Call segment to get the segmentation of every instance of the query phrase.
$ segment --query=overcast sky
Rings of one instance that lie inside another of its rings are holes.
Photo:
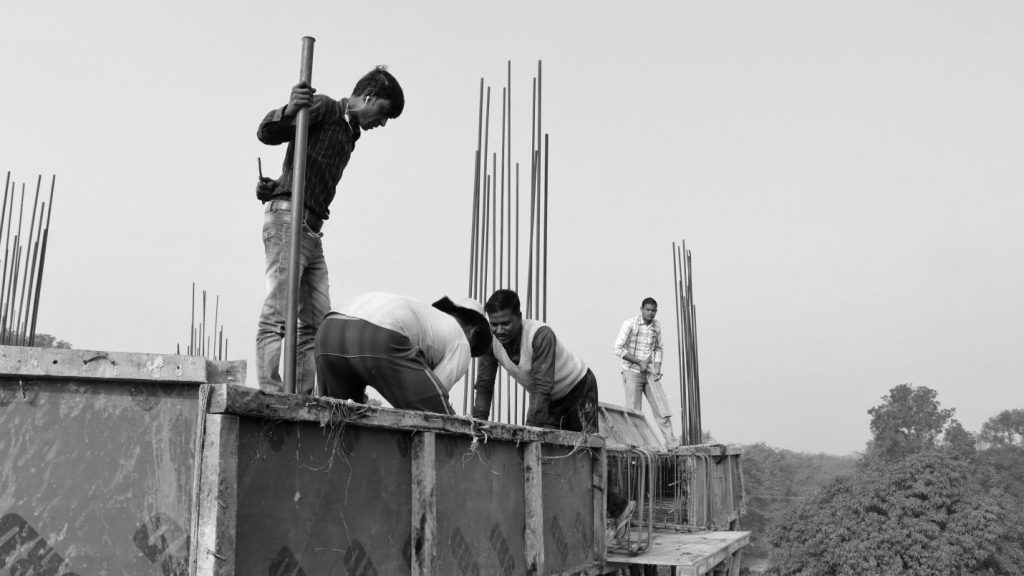
[[[970,431],[1003,409],[1024,407],[1024,198],[1024,3],[1012,1],[503,2],[40,1],[4,0],[0,52],[0,178],[9,170],[17,183],[58,175],[39,327],[84,349],[170,353],[189,341],[191,282],[218,295],[231,358],[248,360],[252,382],[256,322],[263,294],[262,209],[253,192],[259,156],[268,175],[278,176],[285,148],[260,145],[254,131],[266,111],[284,104],[298,73],[301,36],[317,38],[313,80],[320,92],[339,98],[374,64],[388,64],[405,89],[407,104],[402,117],[362,137],[341,184],[324,237],[334,303],[372,289],[429,299],[466,290],[479,78],[500,90],[511,59],[516,130],[529,130],[529,85],[539,59],[544,65],[544,129],[551,134],[549,320],[559,337],[584,356],[599,378],[602,401],[622,403],[622,387],[612,346],[618,328],[647,295],[659,299],[670,351],[665,367],[670,399],[678,406],[671,244],[685,238],[694,261],[704,425],[720,441],[842,454],[862,450],[869,436],[867,410],[903,381],[933,388]],[[528,137],[519,136],[512,158],[528,165]]]

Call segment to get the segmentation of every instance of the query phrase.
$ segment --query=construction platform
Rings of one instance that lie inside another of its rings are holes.
[[[374,407],[326,398],[264,393],[244,386],[245,362],[218,362],[187,356],[12,347],[0,347],[0,428],[10,432],[0,437],[0,567],[25,575],[75,576],[380,575],[599,575],[635,561],[607,554],[605,508],[608,451],[602,436],[482,422],[468,418]],[[673,550],[684,574],[704,574],[703,566],[746,543],[734,533],[730,541],[679,533],[692,553],[684,557],[674,539],[653,542],[645,564]]]
[[[613,552],[607,555],[608,568],[623,568],[641,566],[664,566],[674,569],[673,576],[702,576],[716,569],[723,574],[738,575],[740,567],[739,556],[741,549],[749,543],[750,532],[738,531],[713,531],[682,533],[669,530],[656,529],[649,549],[641,554],[633,556]]]

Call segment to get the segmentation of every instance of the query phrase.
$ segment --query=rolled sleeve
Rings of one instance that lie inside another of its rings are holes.
[[[614,354],[622,359],[627,352],[626,348],[631,334],[633,321],[630,319],[623,322],[615,341]]]
[[[662,364],[663,354],[663,340],[660,322],[655,319],[655,336],[653,346],[653,362],[659,366]]]
[[[530,405],[527,416],[526,425],[542,427],[548,425],[550,420],[549,411],[552,390],[554,385],[555,365],[555,354],[557,343],[554,333],[549,327],[543,326],[535,332],[532,343],[533,351],[530,373]]]
[[[281,107],[268,113],[261,122],[257,131],[257,137],[260,142],[269,145],[277,145],[288,142],[294,139],[295,131],[294,119],[289,118],[285,118],[284,113],[285,107]]]
[[[489,417],[492,400],[494,384],[498,367],[498,362],[492,350],[488,350],[484,355],[479,358],[478,365],[478,372],[474,388],[474,394],[475,396],[472,414],[474,418],[481,419],[486,419]]]

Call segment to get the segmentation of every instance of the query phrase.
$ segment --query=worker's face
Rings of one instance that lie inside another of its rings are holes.
[[[642,307],[641,311],[643,320],[645,324],[650,324],[656,316],[657,312],[657,306],[653,304],[647,304]]]
[[[488,314],[488,319],[490,326],[491,332],[494,336],[506,349],[514,346],[519,340],[521,334],[522,322],[521,315],[508,310],[500,310],[493,313]]]
[[[366,130],[371,130],[377,127],[381,127],[385,126],[390,116],[391,103],[389,99],[378,98],[372,95],[368,95],[364,97],[364,105],[358,112],[357,118],[361,129]]]

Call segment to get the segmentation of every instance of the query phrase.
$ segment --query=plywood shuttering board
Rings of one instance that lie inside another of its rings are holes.
[[[350,426],[322,427],[315,423],[278,422],[241,417],[238,430],[237,475],[237,511],[234,561],[236,574],[313,575],[321,574],[386,575],[408,574],[410,570],[411,500],[411,432]]]
[[[194,460],[194,438],[198,407],[198,386],[173,383],[134,383],[9,377],[0,379],[0,507],[0,567],[12,574],[78,576],[109,575],[174,576],[187,574],[188,546]]]
[[[543,445],[541,457],[543,484],[544,552],[545,573],[558,573],[575,569],[595,562],[594,521],[593,457],[591,451],[583,449],[574,451],[569,447],[553,445]]]
[[[522,449],[513,443],[494,441],[471,444],[472,438],[465,436],[436,435],[436,497],[435,574],[512,576],[525,573],[524,511],[525,501]]]

